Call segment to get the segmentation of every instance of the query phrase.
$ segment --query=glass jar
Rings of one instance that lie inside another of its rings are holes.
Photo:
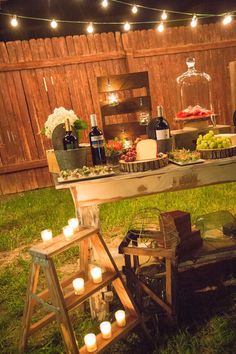
[[[212,97],[211,88],[211,78],[209,74],[196,70],[195,65],[195,58],[190,57],[186,59],[188,70],[181,75],[177,77],[178,94],[178,98],[179,104],[178,111],[183,112],[191,112],[189,116],[209,115],[213,113]]]
[[[143,99],[141,96],[139,99],[139,111],[137,112],[137,116],[139,124],[142,125],[148,125],[148,124],[150,120],[150,113],[146,108],[144,104]]]

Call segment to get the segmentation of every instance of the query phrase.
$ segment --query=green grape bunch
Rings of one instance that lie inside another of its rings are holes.
[[[197,150],[215,149],[219,149],[228,148],[232,146],[232,143],[230,138],[226,137],[221,137],[215,136],[214,132],[211,129],[208,133],[203,136],[200,134],[197,140]]]

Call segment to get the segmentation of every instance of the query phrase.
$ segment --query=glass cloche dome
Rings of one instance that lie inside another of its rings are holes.
[[[188,70],[181,75],[176,79],[178,88],[178,98],[179,104],[177,116],[181,117],[200,116],[210,116],[213,112],[212,98],[211,87],[211,78],[209,74],[196,70],[195,65],[195,58],[190,57],[186,59]]]

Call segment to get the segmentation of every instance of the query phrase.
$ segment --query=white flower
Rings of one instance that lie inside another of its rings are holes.
[[[44,125],[45,130],[45,134],[48,138],[52,138],[52,134],[55,128],[60,124],[65,123],[68,118],[72,127],[74,123],[78,118],[74,112],[73,110],[67,110],[63,107],[58,107],[60,108],[55,108],[53,113],[50,115],[49,115],[47,120]]]

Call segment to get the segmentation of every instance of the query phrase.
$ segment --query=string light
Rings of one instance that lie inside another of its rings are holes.
[[[133,5],[132,9],[132,13],[135,14],[138,12],[138,7],[135,5]]]
[[[107,8],[109,4],[108,1],[109,0],[103,0],[102,3],[102,7]]]
[[[164,30],[164,25],[162,21],[156,28],[158,32],[163,32]]]
[[[227,25],[232,22],[232,15],[228,13],[228,14],[225,15],[223,19],[223,24],[226,25]]]
[[[164,22],[166,20],[168,16],[165,10],[162,12],[161,18]]]
[[[12,27],[17,27],[18,25],[18,21],[16,16],[14,15],[11,20],[10,23]]]
[[[190,22],[191,27],[195,28],[197,25],[198,20],[195,14],[192,18],[191,23]]]
[[[86,29],[89,34],[93,33],[94,31],[93,23],[91,21],[87,27],[87,29]]]
[[[129,31],[131,27],[130,23],[128,22],[127,21],[124,25],[124,29],[125,31]]]
[[[58,25],[57,21],[53,19],[50,24],[50,26],[54,29],[58,27]]]

